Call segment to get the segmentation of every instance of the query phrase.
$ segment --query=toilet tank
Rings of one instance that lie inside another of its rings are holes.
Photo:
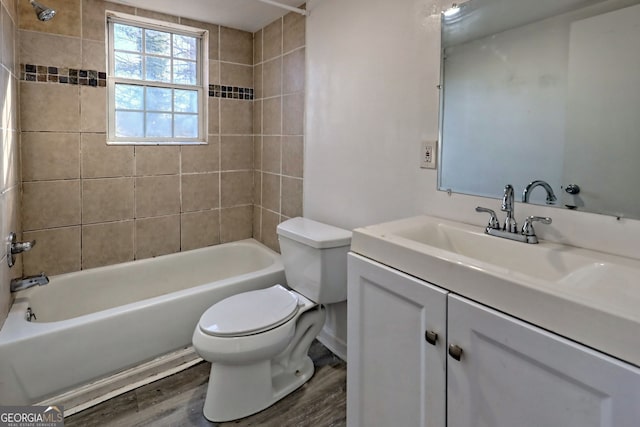
[[[316,303],[327,304],[346,300],[347,294],[347,256],[350,246],[352,232],[305,218],[298,217],[280,223],[277,228],[278,238],[288,286]]]

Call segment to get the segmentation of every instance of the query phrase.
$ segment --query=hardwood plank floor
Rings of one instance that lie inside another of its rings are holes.
[[[315,340],[309,352],[316,369],[314,376],[303,386],[271,407],[259,413],[237,421],[225,423],[211,423],[203,416],[202,412],[207,386],[210,364],[203,362],[179,373],[131,391],[73,415],[65,419],[65,426],[121,426],[125,427],[142,426],[251,426],[298,427],[306,426],[321,427],[346,426],[346,364]]]

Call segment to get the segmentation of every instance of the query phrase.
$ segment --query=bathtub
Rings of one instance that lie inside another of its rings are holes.
[[[213,304],[228,296],[285,282],[284,270],[279,255],[253,239],[242,241],[51,277],[48,285],[18,292],[0,334],[0,405],[21,405],[30,404],[135,366],[167,353],[190,346],[193,331],[202,313]],[[27,321],[25,316],[29,307],[38,319]]]

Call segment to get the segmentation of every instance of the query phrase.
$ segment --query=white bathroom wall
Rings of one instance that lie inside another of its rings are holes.
[[[346,228],[351,228],[421,214],[428,214],[482,226],[487,222],[485,216],[475,213],[474,209],[478,204],[499,210],[499,200],[438,192],[436,171],[418,169],[419,140],[436,139],[438,127],[439,21],[439,0],[309,0],[308,7],[310,14],[307,20],[307,72],[304,212],[307,217]],[[545,215],[553,218],[553,225],[537,227],[540,237],[575,245],[640,258],[640,221],[636,221],[541,206],[516,204],[516,215],[520,222],[524,215]],[[346,307],[342,305],[331,308],[324,338],[339,344],[346,342]]]

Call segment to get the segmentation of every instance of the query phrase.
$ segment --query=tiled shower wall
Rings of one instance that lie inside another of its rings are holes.
[[[1,0],[0,5],[0,143],[1,153],[0,164],[0,227],[2,235],[0,249],[0,328],[4,322],[11,303],[9,284],[12,277],[20,276],[21,270],[20,260],[10,271],[8,267],[4,247],[5,238],[11,231],[15,231],[20,238],[19,206],[20,202],[19,177],[19,148],[17,72],[16,57],[17,0]]]
[[[38,22],[28,1],[19,3],[20,62],[24,71],[20,84],[21,102],[23,213],[24,239],[37,239],[37,246],[24,256],[24,274],[33,274],[43,271],[50,275],[166,254],[251,237],[253,224],[253,101],[209,97],[209,144],[201,146],[109,146],[105,145],[106,117],[106,88],[91,79],[106,71],[104,15],[105,8],[207,29],[210,33],[210,83],[249,88],[253,86],[253,50],[251,33],[95,0],[58,0],[52,6],[59,12],[51,22]]]
[[[276,227],[278,223],[288,218],[302,215],[304,124],[305,52],[305,17],[292,12],[254,33],[254,91],[256,99],[254,103],[254,156],[255,160],[254,191],[254,236],[273,249],[278,250]]]

